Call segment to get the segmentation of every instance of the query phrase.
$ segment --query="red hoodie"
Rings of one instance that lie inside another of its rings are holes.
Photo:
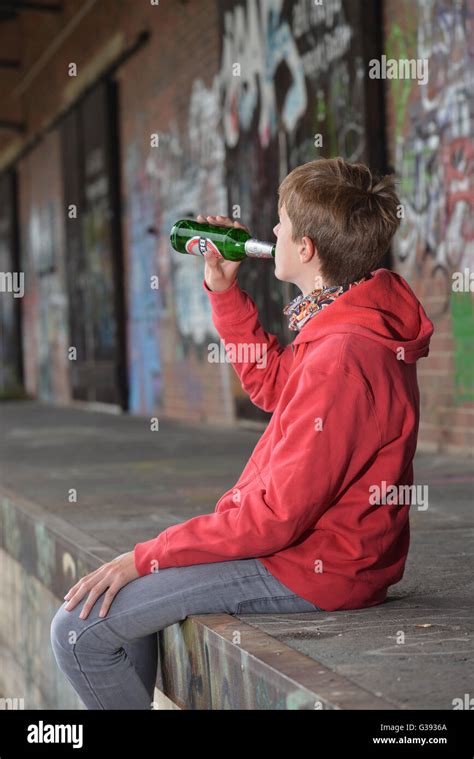
[[[397,505],[392,498],[374,498],[374,485],[380,488],[413,484],[413,465],[419,421],[419,393],[416,374],[416,360],[427,355],[433,325],[404,278],[386,269],[379,269],[368,279],[342,295],[308,321],[291,344],[283,348],[275,336],[263,331],[253,299],[235,283],[224,292],[212,292],[202,283],[211,302],[213,321],[225,344],[258,344],[253,363],[232,363],[254,405],[274,414],[235,485],[221,496],[213,513],[197,516],[163,531],[154,539],[134,545],[135,565],[140,575],[163,568],[257,557],[283,585],[324,610],[353,609],[380,604],[386,597],[388,587],[402,579],[409,546],[409,504],[404,496]],[[262,345],[267,364],[262,369]]]

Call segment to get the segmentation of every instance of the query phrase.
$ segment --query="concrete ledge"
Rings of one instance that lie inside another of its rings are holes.
[[[215,709],[393,709],[392,705],[236,617],[226,614],[193,616],[158,633],[160,657],[155,708]],[[25,698],[25,708],[83,708],[75,694],[57,670],[49,644],[50,622],[66,591],[78,578],[117,555],[116,551],[100,543],[55,515],[51,515],[39,506],[0,487],[0,522],[2,575],[5,579],[2,590],[0,631],[2,674],[0,691],[10,697]],[[317,613],[292,616],[317,620]]]
[[[473,604],[472,542],[474,537],[472,461],[438,455],[416,456],[415,481],[430,494],[422,508],[411,506],[411,549],[402,582],[390,588],[386,603],[366,609],[286,615],[250,614],[212,619],[207,615],[191,618],[160,633],[161,670],[157,684],[165,707],[200,708],[335,708],[451,709],[473,691]],[[0,403],[0,466],[3,497],[0,501],[0,530],[2,574],[0,634],[3,638],[2,658],[7,669],[0,670],[0,696],[26,697],[39,707],[71,704],[78,709],[75,693],[66,692],[63,674],[52,680],[53,661],[49,661],[49,623],[65,592],[78,577],[163,530],[198,514],[210,513],[218,498],[237,478],[258,438],[257,431],[218,428],[160,420],[160,434],[150,432],[149,419],[50,406],[33,402]],[[67,500],[71,487],[79,494],[74,504]],[[8,691],[1,690],[6,674]]]
[[[386,710],[397,708],[383,699],[375,696],[354,683],[247,623],[238,617],[223,615],[198,615],[190,617],[182,624],[169,627],[162,632],[163,650],[161,670],[165,691],[184,708],[198,709],[267,710],[381,709]],[[295,615],[317,624],[316,615],[312,614]]]

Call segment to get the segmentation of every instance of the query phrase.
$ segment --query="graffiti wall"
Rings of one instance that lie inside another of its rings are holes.
[[[341,155],[353,161],[362,160],[372,163],[376,153],[371,150],[382,139],[373,122],[368,124],[367,113],[372,95],[370,82],[364,73],[369,55],[368,47],[377,45],[376,27],[368,40],[365,27],[374,11],[374,3],[364,3],[364,18],[361,4],[336,0],[317,4],[301,0],[228,0],[219,4],[221,11],[221,55],[218,75],[222,107],[222,124],[226,150],[226,175],[229,209],[238,208],[256,236],[265,239],[273,239],[272,229],[277,220],[276,200],[278,183],[296,166],[319,157]],[[281,313],[285,304],[299,292],[295,287],[275,281],[269,262],[261,261],[242,267],[240,281],[256,302],[265,327],[287,344],[293,338]],[[239,405],[243,416],[256,415],[246,397]]]
[[[64,252],[63,233],[64,229],[59,141],[58,132],[49,133],[40,144],[21,160],[18,167],[20,208],[20,233],[21,267],[24,272],[24,296],[21,303],[22,311],[23,355],[26,390],[32,395],[42,400],[66,401],[70,399],[69,364],[67,356],[68,336],[68,315],[64,268]]]
[[[123,187],[125,217],[126,283],[128,306],[129,403],[131,411],[141,413],[162,412],[188,419],[212,418],[213,412],[232,418],[227,365],[217,371],[207,361],[207,344],[218,339],[205,293],[202,288],[203,262],[179,255],[170,248],[169,233],[175,220],[201,213],[227,213],[223,136],[220,128],[217,80],[208,76],[218,65],[215,30],[217,26],[216,3],[206,1],[206,12],[192,4],[186,11],[185,26],[179,14],[167,14],[166,34],[155,36],[148,47],[127,65],[120,76],[122,113]],[[210,42],[204,54],[185,61],[173,41],[192,31]]]
[[[410,282],[422,299],[436,327],[430,359],[422,369],[422,386],[425,409],[422,437],[433,445],[469,445],[469,410],[474,407],[474,316],[472,295],[466,270],[472,272],[474,267],[474,102],[472,80],[474,9],[469,0],[419,0],[415,3],[388,2],[386,6],[386,55],[395,59],[427,59],[429,78],[424,86],[410,79],[387,80],[387,99],[390,117],[388,134],[392,159],[400,180],[400,191],[405,214],[395,247],[395,266]],[[461,274],[464,286],[456,284],[456,273]]]
[[[258,238],[271,240],[277,217],[277,184],[296,165],[320,156],[343,155],[353,160],[368,160],[368,147],[373,143],[366,120],[367,98],[364,64],[366,54],[361,7],[356,3],[332,0],[318,6],[301,0],[227,0],[217,3],[189,4],[184,19],[169,15],[166,36],[197,34],[207,52],[187,63],[160,37],[160,50],[153,44],[128,65],[120,77],[123,123],[122,133],[128,267],[130,409],[147,413],[157,408],[174,415],[233,419],[235,400],[241,415],[268,418],[249,404],[228,365],[222,366],[219,374],[207,364],[207,344],[217,340],[207,296],[202,289],[203,261],[187,259],[171,250],[168,233],[176,219],[203,213],[230,215],[243,221]],[[246,261],[239,271],[239,283],[257,302],[264,327],[288,343],[291,337],[281,311],[296,290],[275,280],[269,261]],[[173,91],[164,84],[171,70],[175,79]],[[150,289],[150,277],[159,278],[159,290]]]
[[[463,287],[453,288],[453,275],[473,271],[473,122],[472,71],[474,12],[471,0],[329,0],[202,0],[176,4],[117,4],[103,0],[115,14],[103,21],[90,14],[103,41],[114,34],[131,44],[146,27],[148,39],[120,63],[113,75],[119,95],[120,179],[126,308],[128,403],[131,413],[233,424],[237,417],[266,420],[269,416],[249,403],[230,364],[208,362],[209,346],[219,342],[203,286],[203,261],[173,252],[168,238],[174,221],[200,213],[229,215],[242,220],[256,237],[271,241],[277,217],[277,187],[293,167],[318,157],[340,155],[382,170],[391,164],[399,175],[404,218],[393,249],[393,264],[413,286],[436,325],[430,358],[419,366],[423,405],[421,441],[435,448],[465,449],[472,445],[473,375],[473,307],[469,275]],[[64,285],[64,205],[57,131],[53,130],[18,163],[21,245],[26,291],[22,300],[24,367],[27,391],[43,399],[69,399],[67,290]],[[293,339],[281,310],[297,292],[295,287],[275,280],[269,260],[248,260],[239,269],[239,283],[256,301],[264,328],[286,343]],[[390,57],[428,60],[430,73],[426,85],[414,79],[370,79],[367,62],[383,53]],[[109,210],[97,204],[95,194],[86,226],[94,276],[102,270],[110,280],[111,268],[105,266],[110,241],[102,233]],[[107,344],[113,337],[105,308],[110,293],[95,276],[92,300],[100,329],[89,333]],[[70,37],[79,50],[83,30]],[[98,54],[91,37],[88,55]],[[189,54],[199,40],[199,55]]]

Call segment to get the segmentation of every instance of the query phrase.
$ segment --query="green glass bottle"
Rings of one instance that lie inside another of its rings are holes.
[[[173,249],[181,253],[199,256],[204,254],[206,250],[214,250],[223,258],[234,261],[239,261],[248,257],[265,258],[274,258],[276,244],[263,242],[251,237],[247,231],[240,228],[223,226],[200,222],[190,219],[183,219],[176,222],[171,229],[170,240]]]

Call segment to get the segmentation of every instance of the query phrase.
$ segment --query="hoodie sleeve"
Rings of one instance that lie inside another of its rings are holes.
[[[275,335],[267,333],[260,324],[256,305],[249,295],[238,287],[237,278],[228,289],[222,292],[210,291],[204,279],[202,283],[211,303],[213,322],[228,352],[229,359],[241,382],[243,388],[256,406],[271,413],[275,408],[287,379],[293,359],[292,344],[282,347]]]
[[[166,529],[154,539],[134,545],[135,567],[141,575],[164,568],[264,556],[280,551],[291,545],[307,530],[314,527],[320,517],[361,470],[380,445],[380,435],[371,399],[363,383],[342,370],[329,374],[321,374],[309,366],[299,377],[297,388],[288,390],[288,402],[280,418],[282,437],[272,450],[268,470],[257,476],[250,489],[244,488],[233,506],[225,510],[195,517]]]

